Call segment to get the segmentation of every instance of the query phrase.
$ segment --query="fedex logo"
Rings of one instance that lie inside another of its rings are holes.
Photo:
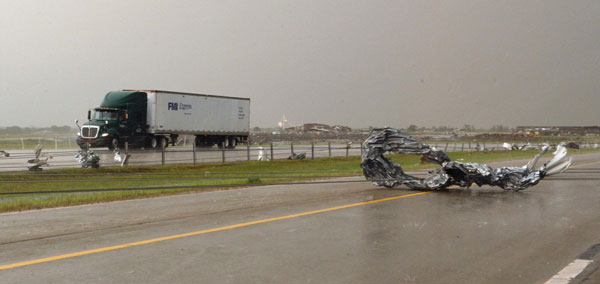
[[[177,111],[178,109],[178,103],[176,102],[168,102],[168,110],[172,110]]]

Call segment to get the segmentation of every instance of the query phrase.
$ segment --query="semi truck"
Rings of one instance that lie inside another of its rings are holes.
[[[250,99],[244,98],[155,90],[122,90],[107,92],[100,106],[88,111],[88,121],[81,126],[76,122],[79,128],[77,143],[82,146],[85,142],[91,147],[107,147],[111,150],[122,146],[126,141],[129,145],[152,149],[176,144],[180,135],[194,135],[197,147],[211,147],[216,144],[221,148],[235,148],[239,143],[247,142],[249,137]]]

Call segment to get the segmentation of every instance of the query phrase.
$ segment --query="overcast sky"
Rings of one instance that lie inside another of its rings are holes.
[[[251,98],[251,126],[273,127],[284,113],[292,124],[316,122],[357,126],[461,126],[468,123],[482,128],[494,125],[600,125],[600,1],[299,1],[222,1],[22,1],[0,0],[0,127],[13,125],[30,126],[73,125],[73,119],[84,119],[88,109],[97,106],[108,91],[122,89],[157,89]]]

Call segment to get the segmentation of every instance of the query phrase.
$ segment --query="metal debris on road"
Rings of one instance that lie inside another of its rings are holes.
[[[29,166],[27,166],[30,171],[40,171],[42,170],[41,166],[49,166],[48,161],[50,159],[52,159],[52,156],[47,154],[48,153],[42,153],[43,146],[40,144],[36,144],[36,146],[34,150],[35,156],[35,158],[27,161],[28,165]]]
[[[128,162],[131,156],[131,155],[126,152],[126,154],[121,154],[119,149],[118,147],[114,149],[114,161],[120,163],[121,167],[124,167],[128,165]]]
[[[563,146],[567,148],[575,149],[579,149],[580,148],[579,144],[578,144],[574,142],[563,143],[565,142],[561,143],[562,145]]]
[[[288,157],[288,160],[301,160],[306,158],[306,153],[299,153],[301,154],[291,153],[293,154]]]
[[[263,146],[259,147],[259,150],[257,160],[259,161],[268,160],[265,156],[264,148],[262,147]]]
[[[419,190],[439,190],[454,185],[468,188],[474,183],[480,186],[485,185],[498,186],[504,189],[518,191],[537,184],[542,179],[547,176],[564,172],[571,164],[572,159],[568,157],[566,148],[559,145],[554,153],[554,158],[546,164],[534,170],[534,168],[541,155],[549,151],[550,146],[546,145],[525,167],[503,167],[495,169],[485,164],[467,163],[453,161],[442,151],[428,145],[421,143],[413,137],[393,128],[387,127],[373,129],[364,143],[365,152],[362,157],[361,168],[366,179],[372,181],[378,186],[393,187],[397,185],[405,185],[412,189]],[[440,165],[440,168],[429,171],[424,179],[406,174],[399,165],[384,156],[385,152],[422,155],[422,160]]]
[[[99,165],[100,157],[91,150],[88,143],[83,143],[80,148],[75,158],[80,164],[82,168],[99,168]]]

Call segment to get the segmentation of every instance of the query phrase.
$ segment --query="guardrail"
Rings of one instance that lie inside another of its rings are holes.
[[[265,145],[255,144],[239,144],[237,149],[202,148],[194,147],[193,139],[179,141],[179,146],[156,150],[142,149],[128,149],[129,147],[120,150],[121,154],[131,154],[128,165],[155,165],[178,164],[192,164],[210,162],[246,161],[255,160],[276,160],[287,159],[294,154],[305,154],[305,159],[312,159],[326,157],[340,157],[361,156],[365,150],[360,142],[356,141],[350,142],[337,143],[318,141],[302,141],[284,142],[276,144],[270,143]],[[28,138],[36,142],[50,142],[50,152],[46,147],[43,153],[53,157],[48,161],[49,165],[43,168],[70,168],[81,167],[74,157],[78,153],[77,149],[60,148],[56,139],[38,139]],[[447,152],[468,151],[493,151],[506,150],[500,142],[483,142],[479,143],[442,141],[426,141],[425,143]],[[35,158],[33,150],[7,150],[0,148],[9,153],[8,157],[0,156],[0,171],[27,170],[27,160]],[[114,161],[114,155],[112,151],[101,149],[92,149],[101,156],[100,165],[104,167],[109,166],[120,166],[119,162]],[[586,142],[578,145],[582,148],[598,148],[598,142]],[[538,149],[544,144],[528,144],[527,148]],[[68,137],[62,144],[68,145]],[[71,146],[76,143],[71,139]],[[522,145],[527,143],[516,143]]]

